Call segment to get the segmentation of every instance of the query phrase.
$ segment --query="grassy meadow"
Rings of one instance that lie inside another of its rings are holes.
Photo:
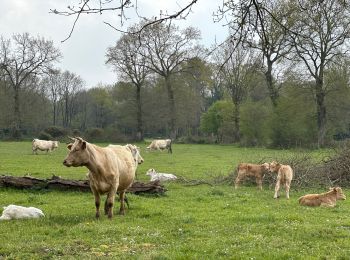
[[[0,207],[12,204],[37,207],[43,210],[47,217],[41,219],[6,221],[0,222],[0,259],[174,259],[350,259],[350,206],[348,201],[340,201],[335,208],[310,208],[298,206],[297,198],[307,193],[324,192],[327,188],[321,189],[295,190],[292,185],[289,201],[285,199],[283,191],[280,199],[273,200],[273,189],[265,185],[264,190],[259,191],[248,183],[242,184],[241,189],[235,190],[229,184],[188,186],[181,182],[165,183],[168,190],[165,196],[140,196],[129,194],[130,207],[125,216],[115,215],[111,221],[104,215],[99,221],[94,218],[94,201],[92,193],[71,192],[18,190],[0,187]],[[229,175],[239,162],[258,162],[262,160],[268,161],[295,155],[298,151],[255,148],[241,148],[229,145],[197,145],[177,144],[173,145],[174,154],[170,155],[165,152],[145,152],[146,144],[140,144],[145,161],[137,170],[137,180],[147,181],[146,170],[154,167],[157,171],[173,173],[188,180],[198,180],[213,181],[216,177]],[[47,178],[53,174],[72,179],[84,179],[87,168],[66,168],[61,164],[67,152],[63,144],[51,154],[31,155],[31,142],[0,142],[0,174],[19,176],[29,174],[34,177]],[[326,155],[328,151],[314,151],[313,155],[316,161]],[[346,195],[350,190],[344,189]]]

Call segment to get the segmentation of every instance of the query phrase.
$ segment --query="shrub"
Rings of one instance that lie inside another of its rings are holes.
[[[44,131],[43,131],[39,133],[38,138],[42,140],[53,140],[53,137],[48,133]]]
[[[103,141],[105,138],[104,134],[104,130],[101,128],[90,128],[86,130],[86,138],[90,141]]]
[[[67,130],[66,130],[63,128],[55,126],[51,126],[51,127],[46,128],[44,131],[52,137],[54,138],[61,137],[67,135]]]

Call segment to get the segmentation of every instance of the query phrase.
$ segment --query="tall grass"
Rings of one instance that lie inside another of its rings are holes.
[[[265,185],[263,192],[246,183],[237,191],[228,185],[210,185],[185,186],[181,183],[165,183],[168,190],[165,196],[144,196],[128,195],[131,207],[123,217],[116,215],[110,221],[103,215],[100,220],[95,220],[93,197],[91,193],[46,191],[16,190],[5,188],[0,188],[0,206],[11,204],[37,207],[43,210],[47,217],[41,219],[0,222],[0,258],[17,259],[96,259],[100,258],[113,259],[348,259],[350,252],[350,207],[347,201],[339,202],[335,208],[306,208],[298,205],[297,198],[311,190],[295,190],[292,183],[291,200],[286,200],[283,196],[277,200],[273,200],[273,190]],[[228,175],[239,162],[258,162],[266,158],[271,159],[291,156],[299,151],[289,151],[240,148],[233,146],[209,145],[173,145],[174,154],[144,151],[145,144],[140,144],[145,162],[138,168],[137,179],[147,181],[145,173],[149,167],[164,172],[170,172],[188,179],[212,180],[215,176]],[[66,178],[81,179],[85,177],[86,168],[67,168],[61,165],[67,151],[62,147],[50,154],[31,155],[31,144],[24,142],[12,143],[0,142],[0,173],[21,176],[27,173],[40,178],[49,177],[53,174]],[[323,156],[320,152],[314,152],[315,159]]]

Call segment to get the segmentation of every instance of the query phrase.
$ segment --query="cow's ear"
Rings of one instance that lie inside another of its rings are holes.
[[[72,146],[72,144],[68,144],[67,147],[68,150],[71,150]]]
[[[83,141],[81,146],[82,150],[85,150],[86,148],[86,141]]]

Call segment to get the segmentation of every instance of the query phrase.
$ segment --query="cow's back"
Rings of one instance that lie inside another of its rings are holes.
[[[281,165],[280,170],[279,168],[279,173],[282,181],[284,182],[285,181],[291,181],[293,178],[293,172],[292,168],[288,165]]]

